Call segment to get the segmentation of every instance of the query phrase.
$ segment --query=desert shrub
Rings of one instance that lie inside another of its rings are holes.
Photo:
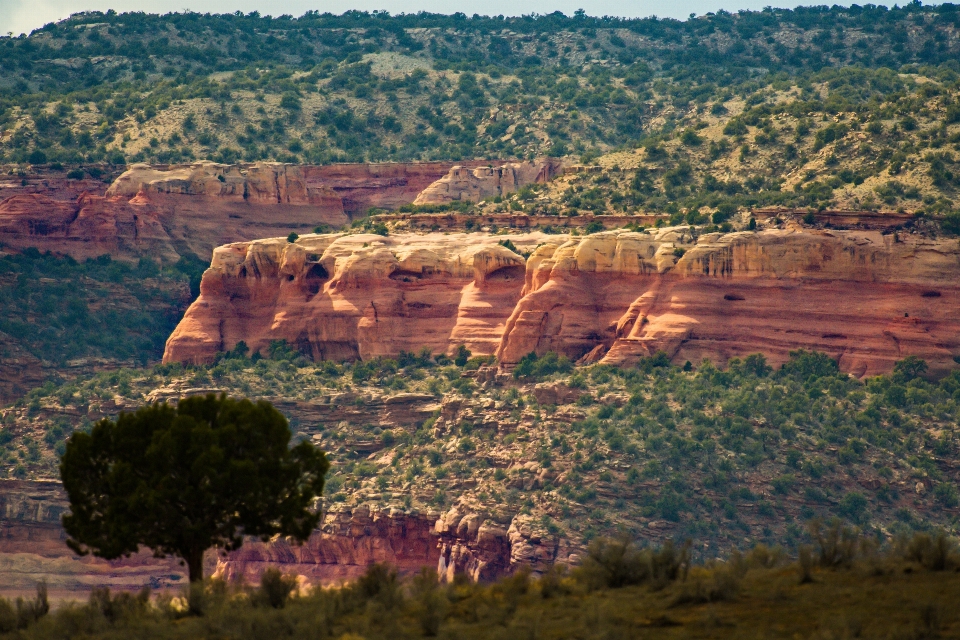
[[[673,604],[695,604],[733,600],[740,593],[742,581],[748,569],[748,561],[741,556],[738,552],[734,551],[730,558],[725,562],[718,562],[705,567],[698,567],[691,569],[682,589],[675,598]]]
[[[414,615],[424,636],[433,637],[438,635],[440,628],[450,609],[450,602],[445,592],[440,587],[436,572],[424,567],[413,579],[411,585],[412,605]]]
[[[523,379],[538,380],[557,373],[568,373],[573,370],[573,365],[566,357],[550,352],[538,357],[535,353],[531,352],[522,358],[513,371],[514,378]]]
[[[805,584],[813,582],[813,570],[816,563],[816,559],[811,546],[804,545],[799,548],[797,566],[799,571],[801,584]]]
[[[958,559],[955,555],[956,542],[943,531],[936,531],[932,535],[927,533],[916,533],[906,546],[906,558],[916,562],[933,571],[943,571],[959,565]]]
[[[858,530],[843,526],[842,522],[838,519],[831,520],[825,528],[819,520],[815,519],[809,523],[809,534],[817,544],[819,564],[823,567],[830,568],[848,566],[856,559],[860,542],[860,534]]]
[[[27,601],[20,596],[13,605],[8,599],[0,598],[0,634],[10,633],[17,630],[25,629],[47,615],[50,610],[46,582],[40,582],[37,586],[36,598]]]
[[[283,609],[289,597],[297,585],[295,576],[283,575],[277,568],[269,568],[262,574],[260,587],[256,595],[255,601],[262,603],[276,609]]]
[[[358,580],[354,586],[355,591],[364,598],[377,601],[389,610],[400,605],[403,601],[397,570],[385,564],[378,563],[370,566],[365,574]]]
[[[654,586],[660,588],[675,580],[689,568],[689,541],[679,548],[671,541],[667,541],[659,550],[647,549],[637,549],[631,541],[625,538],[613,539],[598,538],[592,542],[582,566],[577,570],[577,578],[590,588],[617,588],[649,582]]]

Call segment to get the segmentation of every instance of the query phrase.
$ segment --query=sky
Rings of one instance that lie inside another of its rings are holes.
[[[692,13],[700,15],[721,9],[733,12],[743,9],[758,10],[765,6],[792,7],[801,4],[834,4],[823,0],[819,2],[755,0],[673,0],[669,2],[649,0],[528,0],[521,2],[510,0],[459,0],[456,4],[445,0],[284,0],[280,3],[275,0],[0,0],[0,34],[14,34],[27,33],[48,23],[57,21],[77,12],[89,10],[143,11],[153,13],[179,12],[186,10],[201,12],[223,13],[259,11],[263,15],[289,14],[297,17],[309,10],[339,14],[349,10],[386,10],[393,14],[425,11],[450,14],[457,10],[467,14],[498,15],[544,14],[558,10],[570,15],[581,7],[590,15],[601,16],[645,17],[653,15],[661,17],[686,18]]]

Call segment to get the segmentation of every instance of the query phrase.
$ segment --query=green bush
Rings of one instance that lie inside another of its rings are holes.
[[[532,351],[522,358],[515,367],[512,374],[514,378],[519,379],[539,380],[557,373],[569,373],[573,368],[573,364],[565,357],[550,351],[539,357]]]

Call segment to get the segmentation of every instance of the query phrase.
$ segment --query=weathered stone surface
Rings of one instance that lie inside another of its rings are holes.
[[[894,362],[910,354],[926,358],[934,375],[952,368],[960,350],[960,320],[956,313],[960,284],[960,250],[955,240],[937,240],[916,234],[869,231],[821,231],[796,228],[699,236],[686,227],[661,229],[647,233],[612,231],[574,238],[532,234],[510,236],[521,250],[535,249],[528,260],[496,244],[500,237],[477,234],[375,235],[308,235],[291,244],[280,238],[219,247],[201,285],[201,295],[167,343],[166,361],[206,362],[243,339],[254,351],[266,347],[270,340],[284,339],[314,358],[347,359],[394,355],[401,350],[447,352],[464,343],[476,354],[496,354],[501,364],[514,364],[527,353],[553,351],[590,362],[628,363],[663,350],[676,362],[710,360],[722,364],[730,358],[763,351],[775,365],[787,359],[790,350],[802,348],[822,350],[836,357],[842,369],[859,376],[891,371]]]
[[[366,504],[351,507],[335,504],[327,508],[316,532],[302,545],[280,537],[266,542],[249,539],[239,550],[218,556],[212,549],[205,558],[205,573],[221,578],[256,584],[265,569],[273,567],[289,574],[303,575],[310,584],[330,585],[360,577],[372,563],[388,563],[407,575],[426,567],[439,567],[443,577],[451,579],[457,573],[466,573],[475,580],[493,579],[526,565],[540,572],[557,559],[558,542],[524,516],[517,516],[508,527],[485,516],[458,506],[443,514],[412,512]],[[47,580],[55,599],[83,597],[91,588],[105,586],[115,590],[174,587],[186,583],[186,575],[175,558],[159,559],[146,552],[113,561],[75,555],[66,545],[60,518],[70,508],[59,482],[0,480],[0,595],[21,595],[31,590],[38,580]]]
[[[206,362],[243,339],[253,352],[268,346],[271,340],[284,339],[315,359],[355,359],[397,354],[401,350],[416,352],[425,347],[435,353],[450,352],[463,343],[476,354],[490,354],[497,348],[507,316],[519,298],[524,276],[524,257],[497,244],[499,237],[476,234],[431,234],[418,236],[338,235],[307,235],[290,244],[283,238],[228,245],[218,248],[201,284],[201,294],[168,341],[164,361]],[[512,238],[516,246],[531,248],[550,237],[542,234],[530,234]]]
[[[435,182],[421,192],[414,201],[414,205],[437,204],[446,204],[457,201],[477,202],[487,197],[502,196],[512,193],[527,185],[535,183],[545,183],[561,172],[562,166],[559,161],[550,158],[532,162],[509,163],[498,166],[491,165],[473,168],[467,165],[459,165],[452,167],[448,174]]]
[[[960,352],[960,319],[955,312],[960,288],[960,253],[956,241],[931,239],[915,234],[843,231],[812,231],[796,228],[692,237],[687,229],[666,229],[651,233],[606,232],[557,245],[543,245],[528,262],[524,295],[512,313],[497,355],[502,363],[517,362],[526,352],[558,351],[576,359],[602,345],[605,353],[600,361],[613,364],[628,363],[662,350],[676,362],[710,360],[718,363],[754,352],[764,352],[775,365],[786,360],[790,350],[804,348],[824,351],[837,358],[842,370],[861,376],[891,371],[894,362],[910,354],[926,358],[934,374],[950,370]]]
[[[265,569],[273,567],[285,572],[305,576],[310,583],[327,585],[355,579],[364,573],[372,563],[387,563],[405,574],[415,573],[425,566],[436,566],[439,556],[436,534],[432,530],[432,519],[436,515],[403,512],[398,509],[384,509],[362,505],[352,509],[334,505],[325,513],[319,530],[302,545],[280,538],[264,543],[254,540],[247,541],[242,548],[218,560],[214,576],[229,580],[242,579],[249,583],[256,583]]]
[[[74,554],[65,544],[66,535],[60,524],[60,517],[69,510],[69,504],[59,482],[0,480],[0,596],[22,596],[31,592],[39,580],[46,580],[53,599],[78,598],[95,587],[107,587],[113,590],[131,590],[147,586],[161,588],[186,583],[186,574],[174,559],[156,559],[149,553],[142,553],[112,561]],[[211,569],[215,561],[212,557],[206,560]]]
[[[120,176],[105,190],[93,181],[36,180],[27,187],[0,183],[0,242],[15,249],[32,247],[81,259],[107,254],[119,259],[134,259],[145,255],[171,262],[188,252],[208,258],[215,247],[226,243],[311,230],[321,224],[340,226],[374,208],[393,209],[412,202],[421,191],[449,172],[453,163],[357,164],[318,166],[265,163],[225,165],[205,161],[161,168],[136,163]],[[470,169],[489,162],[471,160],[461,165]]]

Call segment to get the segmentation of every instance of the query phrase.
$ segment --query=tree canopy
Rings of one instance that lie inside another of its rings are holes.
[[[89,434],[77,431],[69,440],[61,464],[61,476],[71,504],[71,513],[62,519],[70,547],[82,555],[90,552],[107,559],[128,555],[145,545],[158,556],[177,555],[187,563],[191,583],[201,579],[203,552],[213,545],[228,551],[241,547],[244,536],[256,536],[264,540],[279,533],[304,541],[314,529],[321,515],[311,507],[322,492],[329,465],[323,452],[305,442],[289,448],[291,435],[286,418],[267,402],[234,399],[212,395],[184,399],[175,407],[159,403],[97,423]]]

